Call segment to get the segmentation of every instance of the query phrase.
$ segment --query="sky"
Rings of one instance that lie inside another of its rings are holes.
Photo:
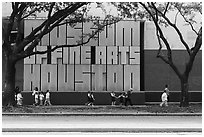
[[[2,2],[2,16],[9,16],[11,13],[11,7],[10,3],[8,3]]]

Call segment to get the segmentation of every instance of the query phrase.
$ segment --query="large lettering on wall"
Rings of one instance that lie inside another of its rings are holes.
[[[66,47],[55,50],[54,52],[41,55],[35,55],[24,59],[24,90],[32,90],[36,85],[39,89],[44,91],[48,89],[52,91],[73,91],[92,90],[103,91],[110,90],[121,91],[133,88],[136,90],[140,90],[140,41],[139,34],[140,23],[133,21],[120,21],[119,23],[110,25],[105,27],[104,31],[96,35],[95,38],[85,45],[74,47]],[[87,38],[80,39],[83,34],[90,33],[96,29],[91,22],[78,24],[73,28],[65,24],[56,28],[42,39],[39,44],[34,50],[43,51],[58,45],[66,44],[69,45],[76,44],[81,40],[85,42]],[[25,20],[25,36],[29,34],[36,26],[44,20],[29,20]]]

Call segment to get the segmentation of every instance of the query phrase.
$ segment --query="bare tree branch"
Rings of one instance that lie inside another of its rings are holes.
[[[178,11],[185,21],[186,22],[190,25],[192,30],[198,35],[198,33],[194,28],[191,22],[187,20],[185,16],[184,17],[184,13],[183,15],[181,11],[177,6],[175,6]]]
[[[165,16],[166,14],[167,13],[170,2],[168,2],[165,9],[164,14]]]
[[[50,9],[48,13],[48,20],[50,18],[53,10],[53,8],[55,4],[55,2],[52,2],[51,7],[50,5]]]
[[[168,52],[168,56],[169,60],[173,61],[172,60],[171,49],[169,44],[162,31],[157,21],[154,16],[153,16],[151,12],[145,5],[146,4],[140,3],[146,10],[150,15],[152,18],[157,30],[159,31],[160,35],[160,37],[165,44],[166,47]],[[157,12],[156,9],[155,12]]]
[[[161,12],[157,9],[153,3],[152,4],[153,8],[158,11],[161,15],[168,23],[168,24],[174,28],[179,36],[179,37],[181,41],[185,47],[189,55],[191,54],[190,49],[188,45],[185,41],[180,31],[175,24],[174,24]]]
[[[146,10],[150,15],[151,16],[156,27],[157,34],[157,38],[160,39],[161,38],[167,48],[168,55],[167,59],[159,53],[158,52],[157,57],[161,58],[165,63],[169,64],[174,71],[177,75],[179,77],[181,77],[181,73],[180,72],[174,64],[172,58],[171,49],[168,42],[164,36],[162,31],[158,23],[155,18],[152,14],[150,10],[146,7],[146,5],[140,2],[140,3]],[[160,44],[160,47],[161,46],[161,42],[159,39]],[[161,47],[159,49],[160,51],[161,49]],[[157,10],[154,11],[157,12]]]
[[[175,16],[174,23],[175,24],[177,24],[177,20],[178,14],[180,12],[177,12]]]
[[[163,56],[161,55],[162,45],[159,33],[158,29],[156,29],[157,34],[156,32],[157,36],[157,38],[159,43],[159,47],[157,55],[157,57]],[[164,61],[168,64],[168,60]]]
[[[201,46],[202,46],[202,25],[199,30],[198,35],[196,39],[196,41],[193,48],[191,49],[192,51],[192,58],[194,55],[195,57],[198,51],[199,51]]]

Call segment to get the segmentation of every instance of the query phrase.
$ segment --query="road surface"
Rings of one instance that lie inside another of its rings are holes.
[[[68,132],[72,133],[79,132],[122,132],[126,133],[127,132],[131,133],[148,132],[197,132],[197,133],[202,131],[202,116],[6,116],[2,115],[2,130],[4,133],[13,132],[53,132]]]

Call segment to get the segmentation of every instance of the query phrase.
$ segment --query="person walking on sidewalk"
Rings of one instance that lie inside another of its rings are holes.
[[[45,96],[45,100],[44,104],[46,107],[46,105],[50,106],[51,105],[50,98],[50,94],[49,90],[47,90]]]
[[[110,93],[111,97],[111,105],[114,106],[115,106],[116,102],[116,96],[114,91],[113,91]]]
[[[168,85],[166,83],[164,91],[165,90],[166,91],[168,102],[169,100],[169,92],[170,92],[168,88]]]
[[[91,101],[90,105],[93,106],[94,106],[94,102],[95,98],[94,97],[93,92],[91,92],[91,100],[89,101]]]
[[[124,105],[124,100],[125,96],[124,93],[120,93],[120,95],[116,98],[119,98],[119,103],[120,101],[119,105],[121,106]]]
[[[44,96],[42,90],[39,95],[40,105],[41,107],[43,104]]]
[[[84,104],[87,105],[89,106],[91,102],[91,93],[92,92],[88,91],[87,96],[87,103]]]
[[[15,90],[14,88],[15,96],[15,104],[17,104],[17,95],[20,91],[19,86],[16,86]]]
[[[35,87],[33,91],[32,96],[34,96],[34,104],[33,105],[37,106],[39,103],[38,99],[39,101],[39,92],[37,87]]]
[[[160,104],[161,108],[163,106],[168,106],[167,101],[169,100],[167,98],[168,96],[166,92],[166,91],[165,89],[161,97],[162,102]]]
[[[131,88],[126,92],[125,99],[125,105],[126,107],[128,102],[132,107],[131,95],[133,90],[132,88]]]
[[[87,95],[88,101],[85,105],[91,106],[89,105],[93,106],[93,103],[95,99],[93,93],[93,92],[88,91]]]
[[[23,104],[23,97],[20,90],[19,91],[16,96],[17,96],[17,104],[18,106],[22,106]]]

